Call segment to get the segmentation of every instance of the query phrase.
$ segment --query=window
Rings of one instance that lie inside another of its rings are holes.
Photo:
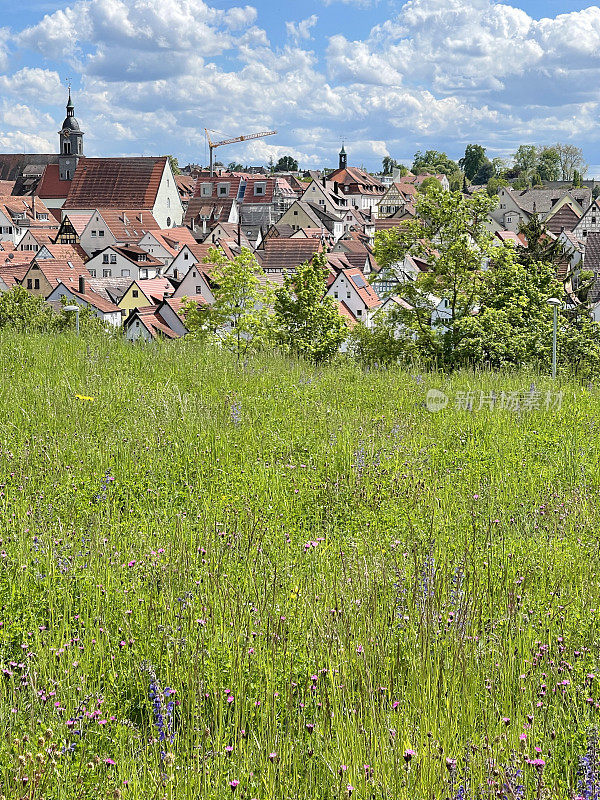
[[[28,278],[27,281],[27,289],[32,289],[33,287],[33,283],[32,279]]]
[[[202,286],[197,285],[195,288],[196,288],[196,294],[202,294]]]
[[[360,309],[359,308],[356,312],[357,316],[361,316],[362,314],[362,310]]]
[[[100,237],[104,237],[105,233],[105,231],[103,230],[99,230],[98,232],[98,236]]]
[[[166,223],[167,225],[167,227],[171,227],[172,221],[170,217],[167,217]]]
[[[108,269],[103,269],[103,276],[104,278],[109,277],[111,277],[112,273],[111,269],[110,268]]]
[[[596,217],[592,217],[591,220],[592,223],[596,223]]]
[[[183,257],[185,261],[189,260],[189,254],[186,250],[186,252],[184,252],[184,256]]]
[[[48,214],[42,213],[38,213],[37,215],[36,213],[36,218],[39,220],[48,220]]]
[[[171,209],[170,208],[171,206],[171,202],[170,198],[167,198],[167,208]]]
[[[91,236],[94,238],[97,237],[97,232],[96,230],[92,230],[91,232]]]
[[[334,292],[334,296],[337,300],[338,296],[338,292],[336,292],[338,291]]]
[[[350,299],[351,297],[351,293],[349,290],[347,293],[347,299]]]
[[[40,287],[40,282],[38,278],[37,278],[35,279],[34,280],[34,289],[39,289]]]
[[[104,264],[108,264],[109,262],[109,255],[107,254],[103,254],[103,262]]]
[[[78,153],[81,154],[82,152],[82,142],[80,138],[78,141]]]
[[[505,209],[506,208],[506,204],[502,203],[501,202],[500,207],[501,209]]]
[[[197,277],[197,275],[196,271],[192,271],[192,277]]]
[[[148,270],[146,269],[141,269],[140,272],[140,278],[145,279],[149,278],[148,277]]]
[[[257,196],[264,196],[266,191],[266,184],[264,183],[256,183],[254,187],[254,195]]]
[[[122,269],[121,272],[121,277],[130,277],[130,270],[128,269]]]
[[[138,298],[139,295],[139,291],[137,290],[132,290],[132,297],[134,298]]]
[[[583,236],[586,237],[587,235],[587,230],[584,230],[583,232]]]
[[[117,262],[117,258],[116,254],[111,254],[110,257],[110,263],[112,264],[116,264]]]
[[[294,210],[296,211],[293,212],[295,217],[296,216],[298,215],[298,211]]]
[[[91,276],[95,278],[96,276],[96,270],[94,269],[89,269],[89,272]]]
[[[201,196],[206,197],[212,196],[212,184],[208,183],[204,183],[201,187]]]
[[[220,183],[222,184],[218,184],[217,191],[218,196],[223,197],[227,197],[229,194],[229,190],[230,186],[229,183]]]
[[[71,152],[71,143],[67,141],[63,143],[63,153],[66,154],[70,154]]]

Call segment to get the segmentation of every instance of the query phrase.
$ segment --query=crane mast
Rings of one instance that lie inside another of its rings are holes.
[[[210,153],[210,176],[214,176],[214,150],[221,146],[265,137],[277,134],[277,131],[270,131],[245,135],[240,136],[215,142],[211,141],[208,129],[205,128],[205,131]]]

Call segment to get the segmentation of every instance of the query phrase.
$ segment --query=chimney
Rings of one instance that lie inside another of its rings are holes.
[[[85,294],[86,290],[86,281],[84,276],[80,274],[79,279],[79,281],[78,290],[80,294]]]
[[[336,180],[334,183],[334,192],[337,196],[339,193],[339,184]]]
[[[33,194],[32,197],[32,216],[34,223],[36,219],[35,206],[35,194]]]
[[[323,187],[326,187],[326,184],[327,180],[325,176],[323,176],[322,179],[322,183]]]

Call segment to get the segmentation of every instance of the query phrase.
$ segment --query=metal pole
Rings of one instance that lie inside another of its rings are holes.
[[[76,316],[76,333],[78,336],[80,331],[79,314],[79,307],[77,307]]]
[[[553,309],[554,312],[553,317],[553,349],[552,372],[552,376],[554,380],[556,378],[557,364],[557,326],[558,308],[556,304],[554,304]]]

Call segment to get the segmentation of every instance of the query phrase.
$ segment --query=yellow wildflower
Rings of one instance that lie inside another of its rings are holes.
[[[94,401],[94,397],[84,396],[76,393],[75,398],[84,401]]]

